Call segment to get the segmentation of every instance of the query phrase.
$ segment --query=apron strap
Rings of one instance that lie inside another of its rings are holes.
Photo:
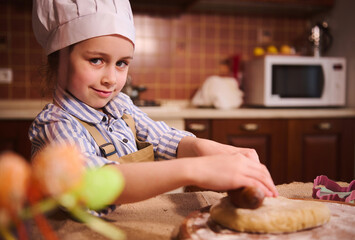
[[[133,133],[135,138],[136,143],[138,150],[140,150],[149,146],[152,143],[142,141],[137,138],[136,131],[137,133],[135,126],[135,122],[132,116],[128,114],[123,114],[122,118],[128,126],[129,126]]]
[[[74,116],[83,126],[87,129],[98,145],[102,154],[109,160],[118,162],[122,163],[133,162],[154,161],[154,153],[152,144],[148,142],[141,141],[137,139],[135,124],[134,120],[132,116],[127,114],[125,114],[121,117],[130,128],[134,135],[137,147],[139,151],[120,157],[118,156],[114,145],[110,142],[106,141],[102,135],[97,128],[93,125],[79,119]]]
[[[135,122],[132,116],[128,114],[123,114],[123,116],[121,117],[130,128],[132,131],[134,135],[135,139],[137,139],[136,133]]]
[[[99,147],[101,152],[104,156],[106,158],[113,161],[119,161],[119,156],[116,154],[117,152],[113,144],[105,140],[104,138],[97,128],[93,125],[81,120],[81,119],[76,118],[89,132],[94,139],[96,143],[97,143]]]

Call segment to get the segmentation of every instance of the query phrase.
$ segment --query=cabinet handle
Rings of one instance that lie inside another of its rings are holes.
[[[332,128],[332,124],[328,122],[322,122],[318,124],[317,127],[319,130],[330,130]]]
[[[205,124],[199,123],[191,123],[188,125],[188,129],[194,131],[201,132],[205,130],[207,129],[205,128],[207,128]]]
[[[241,129],[247,131],[255,131],[259,129],[259,125],[255,123],[249,123],[241,125]]]

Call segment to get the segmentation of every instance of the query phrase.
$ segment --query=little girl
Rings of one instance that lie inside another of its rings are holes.
[[[271,177],[266,167],[260,163],[256,153],[253,149],[238,148],[208,140],[197,138],[190,133],[171,128],[163,122],[155,122],[133,104],[128,96],[120,92],[126,81],[128,69],[133,59],[135,36],[132,12],[128,0],[52,0],[35,0],[33,7],[33,28],[36,37],[48,56],[49,75],[54,81],[54,90],[53,103],[47,105],[36,118],[29,131],[34,154],[47,144],[54,142],[68,142],[77,145],[85,156],[87,167],[102,167],[108,164],[115,164],[125,179],[125,189],[114,204],[128,203],[146,199],[182,186],[191,185],[222,191],[247,186],[257,186],[268,196],[277,196],[277,192]]]

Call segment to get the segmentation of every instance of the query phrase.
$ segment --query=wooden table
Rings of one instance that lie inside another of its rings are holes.
[[[141,240],[152,240],[159,239],[163,240],[172,239],[177,233],[178,229],[185,218],[192,212],[213,204],[226,194],[207,191],[205,192],[177,193],[175,194],[164,194],[141,202],[119,206],[116,210],[105,217],[107,221],[123,230],[127,234],[127,239]],[[59,239],[64,240],[68,239],[83,240],[94,239],[96,240],[107,239],[83,225],[83,224],[70,219],[63,215],[57,215],[49,220]],[[282,196],[293,198],[303,198],[308,199],[312,198],[312,183],[301,183],[295,182],[295,183],[280,185],[277,186],[279,193]],[[41,239],[39,232],[35,226],[29,225],[31,239]]]

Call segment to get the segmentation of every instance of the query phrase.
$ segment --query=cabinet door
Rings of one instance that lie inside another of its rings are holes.
[[[30,125],[32,121],[26,120],[1,120],[0,123],[0,151],[11,150],[23,156],[28,160],[30,160],[31,150],[31,144],[28,138],[28,130]]]
[[[354,127],[355,123],[354,119],[331,119],[327,120],[321,119],[304,119],[300,120],[289,120],[289,134],[288,141],[289,147],[288,158],[289,162],[288,167],[288,181],[313,181],[319,175],[325,175],[332,179],[337,180],[349,181],[353,180],[354,176]]]
[[[286,179],[286,173],[287,165],[286,154],[287,146],[286,142],[287,136],[287,124],[286,120],[270,119],[271,120],[251,119],[221,119],[221,120],[212,120],[212,139],[219,142],[239,147],[253,148],[257,151],[260,161],[267,166],[274,180],[275,184],[285,183]]]

